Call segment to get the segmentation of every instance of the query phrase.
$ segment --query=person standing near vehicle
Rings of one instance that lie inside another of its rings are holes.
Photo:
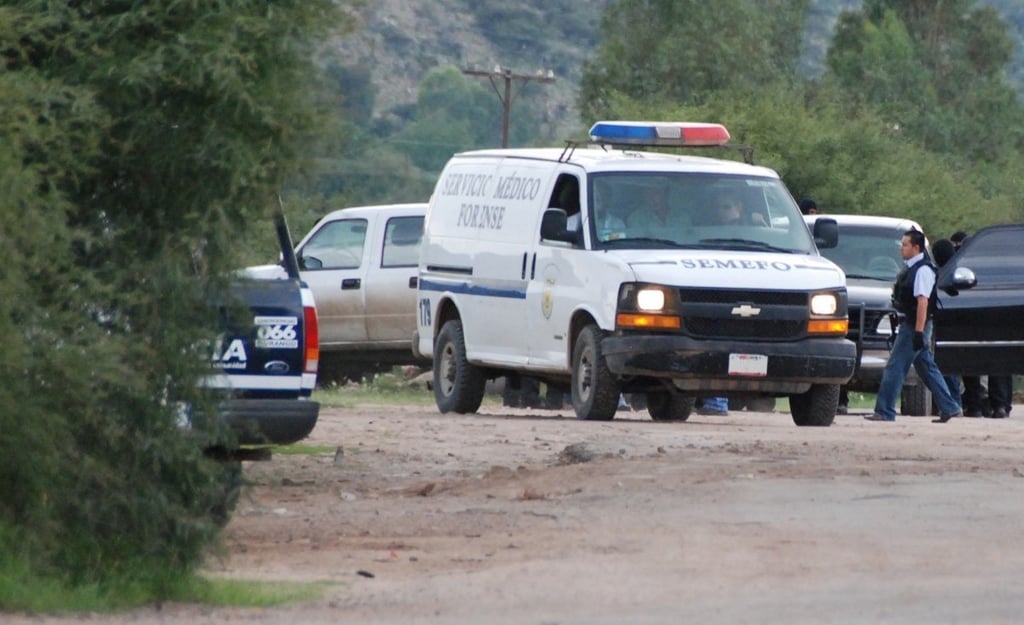
[[[800,201],[799,206],[802,214],[807,215],[814,215],[819,213],[818,208],[816,202],[812,198],[806,197]]]
[[[901,255],[907,267],[897,276],[893,289],[893,305],[901,315],[898,332],[882,377],[873,414],[864,418],[871,421],[895,421],[897,396],[911,365],[915,367],[919,377],[927,385],[939,407],[940,417],[932,421],[946,424],[951,418],[963,415],[958,402],[952,396],[929,348],[932,335],[932,317],[936,303],[935,269],[924,253],[925,239],[923,232],[914,229],[904,232],[901,241]]]

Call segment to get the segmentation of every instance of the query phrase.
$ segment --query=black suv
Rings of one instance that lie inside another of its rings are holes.
[[[857,345],[857,366],[853,376],[846,386],[849,391],[877,392],[890,350],[893,333],[892,316],[895,312],[891,304],[892,286],[897,275],[904,266],[900,251],[900,245],[903,233],[912,228],[922,229],[917,223],[909,219],[862,215],[827,215],[805,215],[804,220],[812,230],[817,217],[835,218],[839,228],[839,239],[836,247],[821,249],[821,253],[843,269],[847,277],[849,329],[847,337]],[[932,412],[931,394],[911,368],[902,390],[901,413],[905,415],[925,416]]]
[[[938,273],[938,306],[935,322],[937,364],[944,374],[975,375],[1003,375],[1024,373],[1024,224],[1008,224],[984,228],[968,238],[961,249]]]

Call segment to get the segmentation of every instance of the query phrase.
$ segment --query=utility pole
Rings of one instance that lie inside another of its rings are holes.
[[[518,74],[507,68],[496,65],[493,70],[486,70],[464,69],[463,74],[477,76],[484,76],[488,78],[492,87],[502,103],[502,148],[508,148],[509,125],[510,113],[513,94],[512,89],[512,79],[520,80],[522,85],[532,81],[542,83],[554,83],[556,79],[552,71],[543,72],[539,70],[534,74]],[[504,89],[500,90],[497,82],[498,78],[502,79]]]

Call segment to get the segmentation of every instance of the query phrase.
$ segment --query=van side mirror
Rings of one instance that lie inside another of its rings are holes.
[[[814,221],[813,237],[816,245],[819,249],[835,248],[837,246],[839,233],[838,224],[834,218],[820,217]]]
[[[545,210],[542,218],[540,235],[542,240],[550,240],[567,242],[576,245],[581,241],[581,233],[574,230],[568,230],[567,223],[567,215],[564,210],[556,208],[550,208]]]

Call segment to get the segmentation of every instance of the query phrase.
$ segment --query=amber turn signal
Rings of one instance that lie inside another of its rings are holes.
[[[679,329],[681,325],[680,317],[676,316],[641,314],[619,313],[616,319],[617,325],[621,328],[669,329]]]
[[[808,334],[828,334],[847,335],[849,323],[847,319],[825,319],[823,320],[810,320],[808,323]]]

